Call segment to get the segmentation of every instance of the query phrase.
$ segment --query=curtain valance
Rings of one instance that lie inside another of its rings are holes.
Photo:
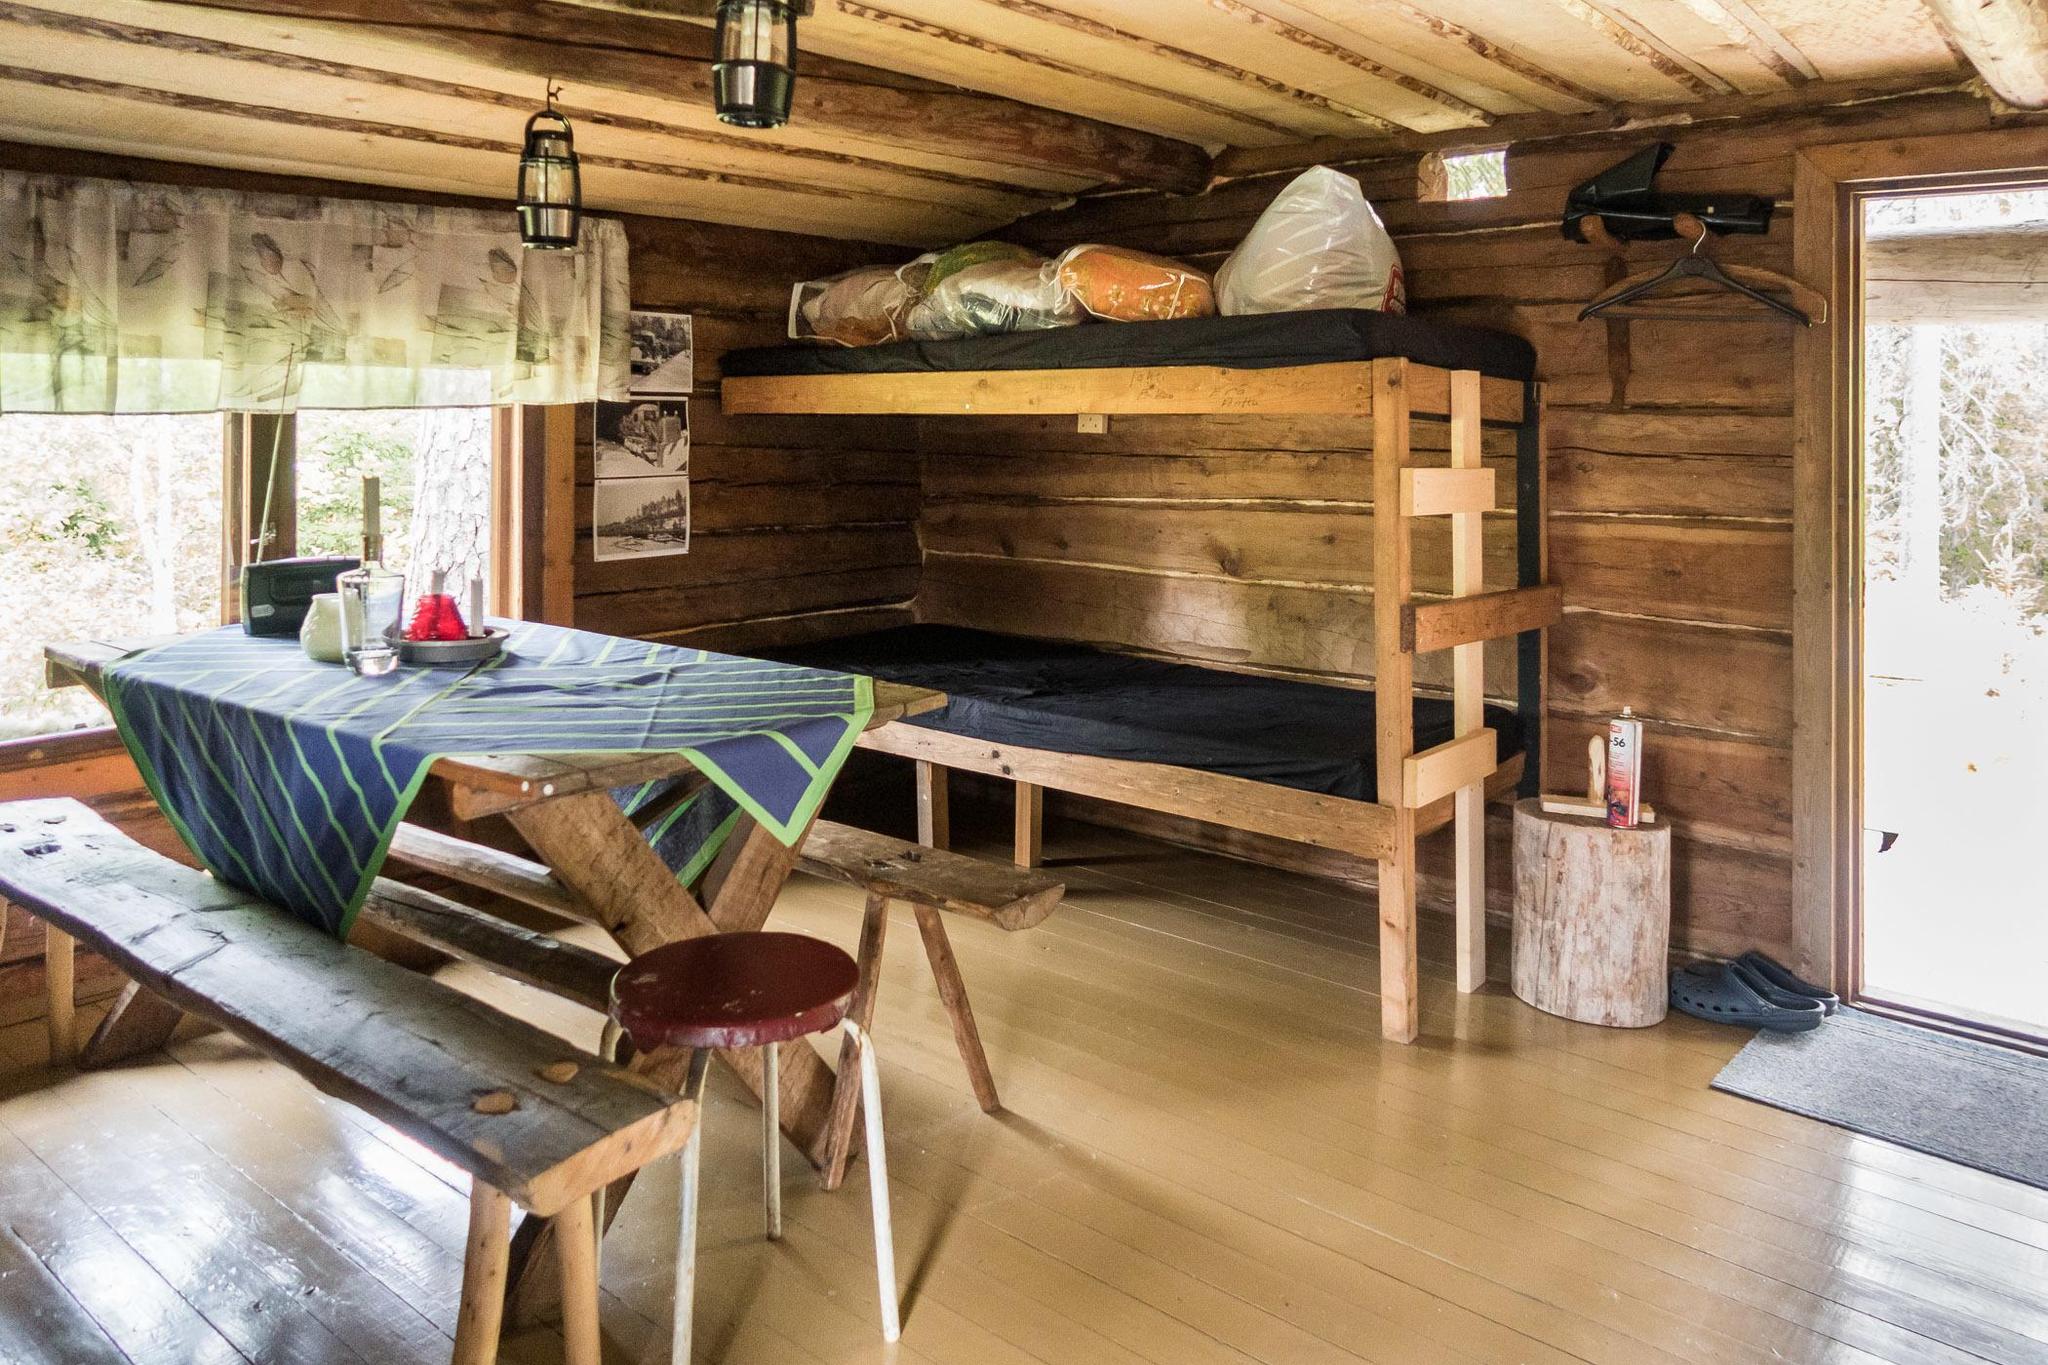
[[[628,371],[628,248],[617,221],[585,219],[580,247],[570,252],[522,249],[512,213],[0,173],[0,411],[103,413],[553,403],[626,397]]]

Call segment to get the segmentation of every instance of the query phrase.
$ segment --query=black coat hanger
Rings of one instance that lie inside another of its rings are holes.
[[[1589,303],[1578,316],[1583,321],[1643,297],[1675,280],[1696,279],[1754,301],[1804,326],[1813,326],[1813,319],[1806,311],[1731,277],[1710,257],[1701,254],[1701,248],[1709,232],[1705,224],[1685,214],[1689,225],[1698,228],[1690,253],[1675,260],[1657,275],[1619,288]]]

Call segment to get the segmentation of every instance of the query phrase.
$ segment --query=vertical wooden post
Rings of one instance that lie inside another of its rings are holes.
[[[598,1316],[599,1306],[595,1232],[591,1197],[574,1198],[556,1216],[556,1246],[562,1294],[562,1330],[565,1342],[564,1365],[601,1365],[601,1341]]]
[[[1015,785],[1014,835],[1014,863],[1020,867],[1037,868],[1042,862],[1043,812],[1043,789],[1036,784],[1019,781]]]
[[[1382,1014],[1382,1035],[1395,1042],[1411,1042],[1419,1032],[1415,865],[1415,811],[1404,802],[1404,762],[1413,752],[1413,656],[1401,648],[1401,613],[1412,592],[1411,520],[1402,514],[1402,472],[1411,458],[1407,360],[1397,358],[1373,360],[1373,597],[1378,804],[1394,813],[1391,854],[1378,862]]]
[[[505,1195],[481,1181],[473,1182],[469,1222],[452,1365],[492,1365],[497,1360],[508,1270],[510,1203]]]
[[[949,848],[950,834],[948,794],[948,769],[927,760],[915,760],[918,842],[927,847],[943,850]]]
[[[1458,991],[1471,993],[1484,987],[1487,975],[1485,833],[1485,786],[1478,783],[1459,789],[1454,800],[1456,967]],[[1450,375],[1450,464],[1455,469],[1481,468],[1481,374],[1462,369]],[[1453,647],[1454,734],[1462,736],[1484,727],[1484,642],[1473,642]],[[1484,590],[1483,512],[1462,512],[1451,515],[1452,595],[1472,595]]]
[[[52,925],[45,923],[45,968],[47,992],[47,1026],[51,1066],[69,1065],[76,1057],[74,942],[72,937]]]

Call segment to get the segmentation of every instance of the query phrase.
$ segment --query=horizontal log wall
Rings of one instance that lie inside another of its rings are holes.
[[[716,402],[719,360],[728,349],[782,342],[792,282],[903,254],[895,249],[682,221],[627,218],[635,306],[689,312],[694,316],[696,391],[691,403],[692,540],[689,554],[597,563],[592,556],[592,410],[585,404],[576,413],[575,625],[589,630],[725,649],[755,648],[858,631],[906,620],[920,569],[916,526],[920,494],[909,418],[726,417]]]
[[[920,618],[1106,644],[1225,666],[1360,686],[1372,673],[1372,431],[1369,417],[1113,417],[1105,434],[1080,433],[1073,418],[922,418],[917,442],[923,455],[925,568],[917,605]],[[1486,518],[1487,581],[1509,587],[1516,582],[1514,433],[1489,429],[1484,436],[1487,465],[1496,471],[1500,510]],[[1448,519],[1419,519],[1414,530],[1417,595],[1444,596],[1450,587]],[[1516,690],[1512,641],[1488,645],[1488,691],[1510,701]],[[1417,464],[1448,464],[1448,423],[1419,419],[1414,439]],[[1448,693],[1450,659],[1447,653],[1420,660],[1419,686]]]
[[[1624,272],[1669,259],[1673,243],[1637,245],[1622,263],[1563,239],[1556,226],[1567,190],[1656,136],[1678,144],[1659,182],[1673,189],[1762,193],[1781,203],[1769,236],[1716,239],[1717,259],[1790,271],[1793,154],[1802,145],[1985,128],[1994,117],[1974,96],[1937,94],[1792,117],[1553,140],[1511,148],[1505,198],[1457,203],[1420,202],[1412,156],[1350,165],[1398,241],[1416,314],[1513,330],[1535,343],[1548,400],[1551,577],[1565,586],[1567,617],[1549,636],[1547,786],[1566,790],[1583,780],[1586,742],[1625,704],[1647,723],[1646,793],[1675,828],[1676,945],[1721,954],[1755,946],[1786,953],[1791,937],[1792,556],[1792,328],[1780,323],[1576,322],[1578,308]],[[1355,583],[1365,558],[1314,502],[1359,498],[1359,434],[1316,423],[1261,425],[1201,419],[1146,442],[1139,423],[1115,423],[1109,439],[1078,437],[1053,423],[1001,426],[975,446],[924,428],[929,517],[926,601],[945,613],[1000,604],[1008,581],[1020,612],[1046,610],[1079,633],[1230,662],[1263,662],[1351,676],[1365,672]],[[1228,182],[1195,199],[1120,194],[1026,220],[1011,235],[1045,249],[1102,240],[1218,265],[1292,172]],[[1115,552],[1104,555],[1092,512],[1066,495],[1155,498],[1116,522]],[[1295,500],[1290,536],[1216,498]],[[1028,497],[1039,520],[1024,533],[999,510]],[[1236,850],[1303,864],[1302,855],[1237,837]],[[1173,590],[1138,591],[1155,573],[1172,575]],[[1489,577],[1498,582],[1500,556],[1489,547]],[[1348,631],[1331,613],[1350,605]]]

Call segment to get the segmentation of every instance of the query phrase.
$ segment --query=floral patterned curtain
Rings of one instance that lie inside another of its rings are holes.
[[[510,208],[493,212],[0,173],[0,411],[104,413],[556,403],[627,397],[628,248],[618,222],[587,218],[575,251],[523,250]]]

